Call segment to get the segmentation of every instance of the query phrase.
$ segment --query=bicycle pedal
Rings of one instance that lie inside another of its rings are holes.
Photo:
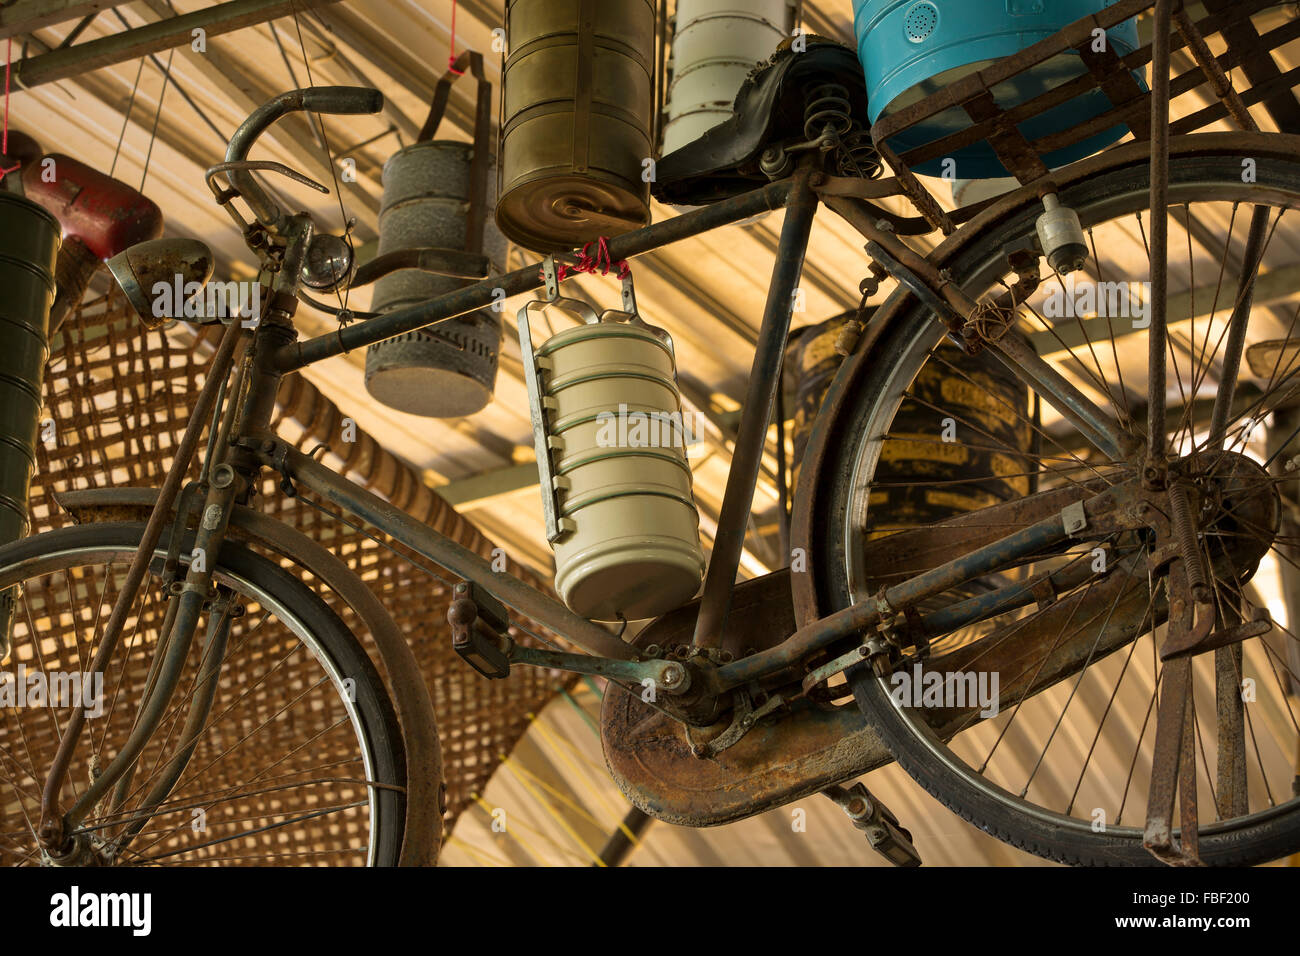
[[[824,791],[846,814],[855,827],[865,834],[872,849],[897,867],[916,867],[922,864],[921,858],[913,843],[911,833],[901,826],[896,816],[876,798],[859,782],[848,788],[832,787]]]
[[[448,609],[447,617],[451,626],[453,650],[479,674],[489,679],[503,679],[509,676],[510,666],[507,650],[510,645],[508,612],[503,604],[477,584],[468,581],[458,583],[453,590],[454,598]]]

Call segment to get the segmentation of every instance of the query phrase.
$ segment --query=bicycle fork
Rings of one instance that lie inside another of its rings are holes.
[[[148,792],[139,810],[125,816],[115,844],[126,845],[145,825],[181,777],[195,749],[215,697],[233,619],[243,613],[229,589],[214,587],[213,578],[234,506],[243,500],[260,467],[254,457],[229,443],[230,434],[262,433],[269,427],[280,375],[270,360],[276,348],[294,334],[285,297],[277,295],[267,317],[258,325],[251,352],[242,363],[230,404],[215,414],[203,469],[205,480],[193,487],[202,495],[193,547],[183,578],[167,582],[171,591],[145,691],[128,739],[66,814],[58,812],[57,795],[84,724],[84,714],[77,712],[69,723],[49,777],[38,836],[46,859],[56,865],[79,865],[98,853],[87,834],[74,831],[110,795],[109,814],[118,814],[130,796],[136,763],[168,712],[183,673],[205,608],[210,612],[200,665],[179,745]],[[174,574],[180,540],[186,535],[189,493],[180,496],[164,576]],[[94,667],[102,672],[118,636],[109,620]],[[170,510],[173,501],[160,498],[158,508]],[[139,584],[125,600],[133,603]],[[249,387],[240,395],[246,372]],[[155,558],[149,553],[144,568]]]
[[[65,835],[77,828],[111,792],[110,813],[118,813],[129,796],[137,760],[167,714],[185,668],[205,606],[210,614],[201,668],[191,700],[178,752],[172,757],[146,797],[139,816],[132,815],[121,835],[125,840],[138,833],[179,778],[195,748],[212,704],[236,605],[229,589],[213,587],[213,574],[237,493],[244,483],[227,463],[215,468],[204,501],[189,563],[183,578],[173,582],[146,687],[130,735],[107,766],[92,778],[89,786],[61,818],[62,841],[55,848],[45,847],[51,862],[85,858],[87,839],[82,833],[70,841]],[[173,549],[184,532],[184,509],[173,531]]]

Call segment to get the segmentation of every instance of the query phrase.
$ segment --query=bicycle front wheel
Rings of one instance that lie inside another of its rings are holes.
[[[403,838],[405,766],[400,729],[383,682],[358,642],[335,613],[293,574],[239,544],[227,541],[213,578],[221,599],[206,605],[164,717],[129,772],[90,809],[69,835],[81,849],[77,861],[117,865],[396,865]],[[0,590],[12,587],[16,602],[13,642],[0,695],[0,863],[22,866],[52,863],[35,841],[41,794],[52,759],[73,707],[88,715],[63,784],[65,811],[105,771],[132,729],[145,696],[158,680],[158,652],[171,599],[160,578],[168,544],[166,533],[105,670],[90,672],[102,631],[143,533],[142,523],[101,523],[49,531],[0,549]],[[188,562],[189,542],[179,552]]]

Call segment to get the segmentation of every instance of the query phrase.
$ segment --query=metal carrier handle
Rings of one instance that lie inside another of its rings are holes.
[[[622,279],[621,310],[608,310],[599,314],[583,300],[560,295],[558,270],[555,255],[548,255],[542,262],[545,298],[532,300],[524,304],[516,314],[524,375],[532,423],[536,458],[542,492],[544,518],[548,543],[553,544],[576,527],[572,519],[561,515],[555,469],[551,456],[552,446],[546,418],[547,397],[543,392],[541,374],[543,365],[549,367],[549,359],[543,358],[540,363],[533,345],[529,316],[532,309],[556,308],[574,315],[587,325],[597,325],[605,321],[626,323],[648,331],[664,342],[675,364],[675,352],[670,333],[646,323],[637,310],[634,286],[630,270]]]
[[[458,78],[468,73],[477,81],[473,135],[473,155],[470,172],[470,205],[467,217],[465,251],[474,254],[483,254],[487,209],[488,171],[493,142],[492,129],[492,86],[485,76],[482,54],[467,49],[451,64],[436,84],[428,116],[416,138],[417,143],[433,140],[443,119],[449,100],[451,88]]]

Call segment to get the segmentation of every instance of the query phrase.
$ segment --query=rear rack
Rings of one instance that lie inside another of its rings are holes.
[[[1121,0],[1100,13],[1082,19],[1039,42],[982,70],[965,76],[889,116],[880,118],[871,128],[875,147],[894,172],[899,186],[932,229],[951,234],[955,224],[910,168],[948,155],[985,139],[1004,166],[1024,186],[1049,175],[1044,156],[1078,143],[1120,123],[1126,124],[1139,141],[1150,137],[1150,95],[1131,75],[1152,62],[1151,42],[1122,57],[1107,43],[1103,52],[1094,51],[1094,30],[1110,29],[1155,7],[1155,0]],[[1208,85],[1216,101],[1171,123],[1170,134],[1192,133],[1230,116],[1243,128],[1257,129],[1249,108],[1260,105],[1281,133],[1300,133],[1300,102],[1292,90],[1300,81],[1300,68],[1282,69],[1272,53],[1300,36],[1300,16],[1261,34],[1251,17],[1267,9],[1281,9],[1275,0],[1203,0],[1208,14],[1195,23],[1181,7],[1172,14],[1171,51],[1187,50],[1196,65],[1170,79],[1171,99]],[[1010,109],[1002,109],[989,91],[1067,50],[1080,55],[1088,71],[1073,80]],[[1113,108],[1071,128],[1030,141],[1018,125],[1091,90],[1103,90]],[[965,111],[973,125],[901,154],[895,153],[888,141],[914,126],[955,107]],[[1227,73],[1240,67],[1252,86],[1235,91]],[[1215,57],[1208,42],[1216,38],[1226,51]]]

